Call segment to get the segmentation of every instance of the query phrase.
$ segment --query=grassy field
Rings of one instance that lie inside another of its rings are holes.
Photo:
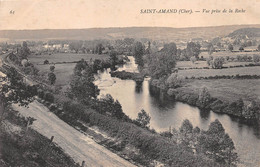
[[[244,56],[244,55],[251,56],[255,54],[256,54],[260,55],[260,52],[233,52],[227,51],[224,51],[220,52],[213,52],[211,56],[219,56],[223,57],[227,56],[231,57],[235,57],[239,55]],[[202,55],[204,58],[208,58],[209,56],[208,52],[202,52],[198,55],[201,57]]]
[[[72,74],[73,74],[73,70],[76,64],[77,63],[69,63],[65,64],[56,64],[55,67],[54,73],[56,76],[56,80],[55,85],[58,86],[63,86],[67,85],[69,81]],[[51,65],[36,65],[36,66],[40,71],[42,73],[47,73],[45,74],[49,73],[50,70],[49,69]]]
[[[179,61],[178,63],[177,61],[176,67],[179,68],[198,68],[209,67],[206,61],[197,61],[194,63],[193,63],[190,61]],[[249,64],[253,62],[224,62],[226,63],[222,65],[225,67],[228,67],[233,66],[242,65],[244,66]]]
[[[100,55],[96,54],[82,54],[64,53],[56,53],[58,54],[54,54],[48,55],[50,54],[38,55],[33,55],[29,56],[29,60],[34,64],[43,64],[43,63],[46,59],[50,62],[48,63],[66,62],[71,62],[81,60],[83,57],[83,59],[88,61],[89,60],[92,58],[93,59],[104,59],[108,58],[108,55],[103,55],[105,54]]]
[[[216,69],[197,69],[183,70],[179,70],[179,74],[185,77],[189,77],[187,78],[193,77],[197,78],[198,77],[205,77],[214,76],[219,75],[217,76],[226,75],[226,76],[228,75],[230,76],[239,74],[240,75],[260,75],[260,67],[258,66],[254,66],[256,67],[246,67],[234,68]]]
[[[219,79],[215,80],[191,80],[184,85],[185,86],[179,89],[183,89],[183,91],[192,92],[193,92],[199,89],[204,86],[207,87],[211,95],[212,96],[221,99],[221,100],[230,102],[240,99],[238,98],[242,98],[245,100],[256,99],[260,99],[260,80],[255,79],[247,80],[226,79]]]
[[[49,63],[65,62],[69,62],[78,61],[82,59],[87,60],[87,61],[91,59],[108,59],[108,55],[87,54],[81,54],[61,53],[57,53],[59,54],[47,55],[33,55],[29,57],[30,62],[34,64],[36,68],[38,68],[39,69],[41,73],[48,73],[50,68],[53,64],[51,64],[43,65],[44,60],[48,59]],[[56,80],[55,85],[59,86],[63,86],[67,85],[70,79],[70,77],[73,73],[73,70],[76,64],[77,63],[67,63],[65,64],[55,64],[55,68],[54,72],[56,76],[57,79]]]

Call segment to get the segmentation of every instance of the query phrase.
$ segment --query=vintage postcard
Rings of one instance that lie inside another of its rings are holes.
[[[260,0],[212,0],[208,1],[198,0],[141,0],[0,0],[0,167],[125,167],[136,166],[159,167],[210,167],[217,166],[260,167],[260,162]]]

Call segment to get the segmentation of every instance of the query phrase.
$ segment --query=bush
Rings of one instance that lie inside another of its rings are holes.
[[[49,101],[47,102],[53,103],[54,101],[54,95],[52,93],[48,92],[44,95],[44,100]]]
[[[140,150],[140,154],[147,156],[152,159],[165,163],[171,166],[218,166],[217,164],[209,160],[205,159],[199,155],[193,155],[193,153],[186,150],[181,146],[180,146],[166,138],[158,134],[154,134],[145,129],[139,127],[131,123],[124,122],[113,118],[102,115],[92,110],[86,110],[83,105],[82,108],[81,119],[87,119],[90,124],[97,126],[101,129],[105,131],[113,137],[117,137],[126,142],[131,144]],[[75,110],[75,108],[79,108],[80,104],[71,104],[70,102],[66,104],[73,110]],[[64,108],[65,113],[70,113],[69,111],[65,111],[66,109]]]
[[[202,89],[201,89],[199,94],[199,98],[197,102],[197,105],[202,108],[204,108],[208,106],[211,100],[211,97],[209,92],[207,88],[208,87],[202,87]]]
[[[111,116],[121,120],[123,119],[126,120],[130,119],[126,116],[122,109],[122,107],[118,100],[114,100],[112,96],[109,94],[106,95],[106,96],[99,98],[101,99],[96,100],[95,104],[92,107],[98,111],[99,113],[103,114],[107,114],[111,115]]]
[[[196,61],[197,60],[195,56],[192,56],[190,59],[190,61],[194,64]]]
[[[260,55],[258,55],[254,54],[253,57],[253,62],[258,63],[260,60]]]
[[[52,72],[51,71],[48,75],[48,80],[52,86],[55,82],[56,80],[56,75]]]
[[[213,56],[208,56],[210,57],[206,59],[208,66],[212,66],[211,65],[213,59]]]
[[[217,69],[221,69],[222,68],[225,61],[226,60],[222,57],[217,57],[212,60],[210,59],[206,62],[211,65],[212,68]]]
[[[183,77],[179,76],[177,73],[173,73],[167,78],[166,83],[169,88],[177,88],[182,86],[183,81]]]
[[[55,66],[50,66],[50,71],[53,72],[54,72]]]
[[[136,120],[135,121],[142,127],[146,127],[150,124],[150,120],[151,118],[148,113],[144,112],[146,111],[142,109],[141,112],[138,113],[138,116]]]
[[[44,64],[49,64],[49,61],[46,59],[44,62]]]

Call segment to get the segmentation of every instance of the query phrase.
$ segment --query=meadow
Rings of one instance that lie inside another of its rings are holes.
[[[250,56],[254,56],[252,55],[257,54],[259,55],[260,53],[258,52],[234,52],[226,51],[223,51],[219,52],[214,52],[210,55],[214,57],[217,56],[224,57],[228,56],[231,57],[235,57],[239,55],[242,56],[246,56],[244,55]],[[203,58],[208,58],[209,56],[208,52],[201,52],[199,55],[199,57],[203,56]]]
[[[29,56],[29,59],[31,63],[33,63],[36,68],[40,70],[41,73],[45,74],[49,73],[50,69],[50,66],[55,66],[54,74],[55,74],[57,79],[56,80],[55,85],[58,86],[65,86],[69,84],[69,82],[70,78],[73,73],[73,70],[76,64],[77,63],[64,63],[67,62],[73,62],[78,61],[82,59],[89,61],[92,57],[93,61],[95,59],[109,59],[108,55],[103,55],[105,54],[100,55],[96,54],[83,54],[63,53],[56,53],[58,54],[54,54],[48,55],[50,54],[40,55],[33,55]],[[48,60],[50,64],[45,64],[44,66],[43,61]],[[61,63],[63,64],[58,64]]]
[[[50,54],[52,55],[47,54],[39,55],[30,55],[29,58],[30,62],[34,64],[44,64],[42,63],[46,60],[50,61],[48,62],[50,63],[67,62],[71,62],[78,61],[82,59],[88,61],[92,58],[93,59],[105,59],[109,58],[108,55],[102,54],[101,55],[95,54],[84,54],[66,53],[57,53],[55,54]]]
[[[215,75],[222,76],[224,75],[229,76],[234,76],[238,74],[241,75],[260,75],[260,68],[259,66],[256,66],[252,67],[245,67],[233,68],[215,69],[195,69],[183,70],[179,70],[179,75],[181,75],[185,77],[191,78],[192,77],[199,78],[197,77],[202,77],[217,76]]]
[[[208,89],[211,96],[227,102],[232,102],[237,100],[240,98],[247,101],[248,100],[254,100],[259,99],[260,95],[260,80],[258,79],[243,80],[231,79],[216,79],[214,80],[189,80],[183,87],[179,88],[188,93],[193,93],[191,92],[198,91],[201,87],[205,86]]]
[[[176,67],[179,68],[200,68],[209,67],[206,61],[197,61],[194,63],[193,63],[190,61],[179,61],[178,63],[177,61]],[[223,67],[227,67],[234,66],[242,65],[244,66],[249,64],[253,62],[238,62],[234,61],[232,62],[228,62],[226,61],[224,65],[223,63]]]

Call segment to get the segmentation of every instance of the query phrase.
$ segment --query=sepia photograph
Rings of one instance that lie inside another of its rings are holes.
[[[260,167],[260,0],[192,0],[74,0],[0,0],[0,167]]]

